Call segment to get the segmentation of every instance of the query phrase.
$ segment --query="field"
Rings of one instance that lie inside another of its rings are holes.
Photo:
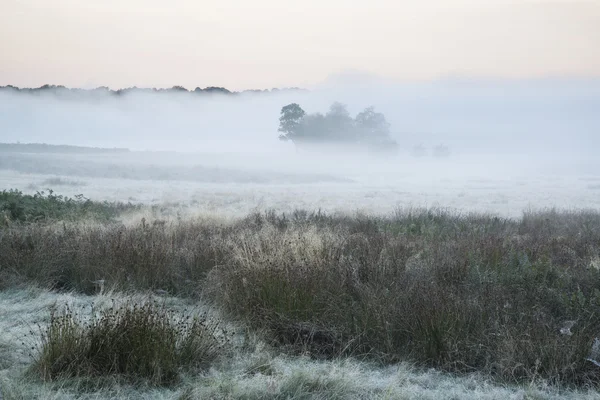
[[[600,170],[595,159],[563,159],[556,157],[534,158],[485,155],[456,156],[448,159],[402,157],[394,160],[376,160],[358,156],[336,157],[332,155],[310,157],[304,154],[268,152],[260,153],[215,153],[197,154],[149,152],[133,152],[129,155],[49,154],[12,154],[0,156],[0,188],[14,188],[30,194],[50,188],[67,196],[82,194],[92,199],[156,205],[178,205],[181,212],[204,213],[241,217],[252,211],[271,209],[284,212],[300,209],[350,213],[361,211],[371,214],[389,214],[399,207],[439,207],[466,212],[477,212],[517,218],[527,209],[541,210],[554,207],[562,209],[600,208]]]
[[[556,164],[550,159],[532,163],[525,159],[495,160],[482,156],[374,161],[359,158],[305,162],[301,155],[259,155],[241,160],[234,154],[131,153],[126,156],[110,154],[10,154],[0,159],[0,190],[18,189],[0,195],[0,392],[4,398],[210,398],[221,399],[462,398],[517,399],[600,398],[600,348],[600,175],[594,165]]]

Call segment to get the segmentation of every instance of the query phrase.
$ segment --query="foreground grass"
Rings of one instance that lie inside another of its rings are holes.
[[[0,230],[0,273],[6,288],[24,280],[50,289],[71,290],[90,294],[110,288],[121,291],[150,291],[210,301],[229,317],[243,323],[269,343],[289,355],[304,355],[313,359],[336,360],[343,356],[389,366],[406,360],[423,367],[464,374],[480,373],[499,382],[522,384],[539,380],[558,386],[599,387],[600,370],[594,344],[600,332],[600,214],[594,211],[526,213],[519,221],[484,215],[460,215],[438,210],[406,210],[387,217],[326,215],[299,211],[289,215],[265,213],[226,223],[212,220],[145,221],[127,225],[116,222],[99,223],[21,224]]]
[[[329,361],[283,355],[251,335],[247,336],[243,345],[236,345],[234,353],[213,363],[213,367],[200,373],[184,374],[176,386],[156,387],[138,383],[133,385],[125,381],[108,377],[92,379],[81,377],[44,382],[25,373],[36,354],[30,354],[32,341],[39,340],[37,333],[32,336],[28,333],[38,323],[43,325],[50,323],[50,310],[57,305],[68,305],[74,309],[88,309],[92,306],[102,309],[109,309],[113,303],[124,304],[128,301],[145,301],[148,297],[143,295],[125,296],[114,293],[92,296],[65,294],[30,288],[0,292],[0,392],[5,400],[24,399],[234,399],[423,399],[600,399],[597,392],[583,389],[575,390],[560,390],[537,380],[520,386],[505,386],[492,383],[480,374],[457,377],[432,370],[418,370],[406,363],[384,367],[351,359]],[[160,302],[176,313],[184,313],[191,306],[187,300],[163,297]],[[199,306],[198,311],[206,310]]]
[[[67,305],[59,309],[51,309],[49,325],[42,331],[41,340],[31,372],[39,376],[45,381],[53,381],[75,377],[116,377],[133,382],[141,381],[154,386],[167,386],[176,383],[182,370],[206,368],[224,351],[223,344],[218,338],[219,328],[217,323],[208,321],[205,316],[178,315],[156,301],[134,302],[128,300],[125,304],[115,305],[101,311],[73,309]]]
[[[327,358],[348,355],[391,363],[409,359],[421,365],[456,372],[481,372],[507,382],[523,382],[541,378],[555,384],[596,385],[600,382],[600,368],[590,361],[593,344],[600,333],[600,274],[597,256],[600,243],[600,215],[593,213],[562,213],[528,214],[519,222],[483,216],[458,216],[436,211],[420,211],[381,219],[359,217],[341,222],[313,217],[311,221],[284,226],[277,217],[259,230],[248,228],[232,238],[231,257],[210,272],[211,293],[225,309],[255,327],[266,328],[273,342],[298,353]]]

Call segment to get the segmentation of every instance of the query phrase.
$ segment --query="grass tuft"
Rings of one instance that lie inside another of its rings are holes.
[[[225,343],[218,324],[203,316],[177,315],[163,306],[151,301],[140,304],[129,301],[122,305],[109,308],[99,312],[91,311],[90,315],[83,315],[68,307],[51,310],[49,326],[42,331],[41,342],[31,370],[45,381],[54,381],[66,378],[97,378],[117,376],[131,382],[143,382],[150,385],[167,386],[177,382],[182,371],[207,368],[224,350]]]

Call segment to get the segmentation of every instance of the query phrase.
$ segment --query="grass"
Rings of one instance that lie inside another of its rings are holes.
[[[600,332],[600,213],[591,210],[526,212],[517,220],[474,214],[457,214],[438,209],[400,210],[390,216],[338,215],[300,211],[289,214],[255,213],[241,219],[226,222],[210,220],[145,221],[125,225],[116,221],[101,224],[80,222],[19,224],[0,230],[0,274],[6,287],[24,281],[50,288],[92,294],[98,291],[97,280],[113,290],[166,292],[176,296],[210,302],[233,319],[244,324],[279,352],[319,360],[356,359],[389,366],[407,360],[420,367],[461,374],[479,373],[498,382],[521,385],[541,381],[560,387],[599,387],[600,369],[587,359]],[[293,389],[281,391],[283,398],[311,396],[311,387],[320,387],[319,391],[334,393],[325,381],[304,380],[296,396]],[[84,336],[80,319],[56,313],[54,319]],[[58,352],[81,358],[76,351],[69,349]],[[269,365],[261,365],[258,372],[273,371]],[[47,376],[76,375],[65,371]],[[118,374],[129,375],[125,365]]]
[[[96,293],[99,288],[95,282],[105,281],[105,287],[123,290],[158,290],[180,295],[191,296],[198,294],[200,285],[206,274],[219,260],[224,249],[219,247],[221,229],[209,222],[205,225],[186,222],[177,223],[177,227],[158,221],[152,223],[140,222],[130,226],[119,223],[98,224],[94,223],[31,224],[5,230],[0,237],[0,276],[4,276],[4,282],[29,281],[51,289],[74,290],[90,294]]]
[[[84,178],[105,178],[134,180],[175,181],[210,183],[257,183],[261,184],[276,183],[286,183],[307,184],[321,182],[349,182],[348,179],[324,173],[301,173],[252,170],[240,168],[218,168],[200,164],[190,165],[157,165],[153,162],[123,162],[123,157],[117,154],[112,158],[90,156],[83,159],[75,154],[60,155],[60,163],[56,154],[47,153],[31,154],[12,152],[3,152],[0,148],[0,170],[7,170],[27,174],[36,174]],[[154,153],[151,159],[156,159]]]
[[[60,310],[52,309],[49,323],[42,333],[41,340],[31,371],[46,381],[51,381],[77,377],[98,377],[117,376],[133,382],[142,380],[146,383],[158,386],[176,384],[181,370],[206,368],[225,350],[218,337],[219,325],[203,316],[176,315],[163,305],[151,301],[141,304],[129,302],[97,312],[93,308],[87,316],[84,309],[78,312],[67,305]]]
[[[106,148],[88,147],[64,145],[53,145],[42,143],[0,143],[0,152],[11,152],[34,153],[46,153],[69,154],[95,154],[126,153],[130,150],[123,148]]]
[[[211,271],[213,295],[226,310],[256,327],[266,328],[273,343],[289,348],[292,352],[327,358],[349,355],[391,363],[409,359],[421,365],[456,372],[482,371],[502,381],[524,382],[539,378],[558,384],[597,385],[600,380],[600,369],[585,360],[600,329],[600,272],[592,265],[600,238],[600,216],[594,212],[526,214],[520,222],[484,216],[458,216],[432,210],[397,214],[394,218],[356,218],[349,220],[330,220],[316,215],[310,224],[302,221],[288,225],[279,217],[257,230],[251,227],[232,238],[232,258]],[[560,334],[560,330],[567,321],[576,321],[571,335]]]
[[[597,391],[584,388],[572,390],[546,385],[541,380],[517,386],[495,384],[481,374],[470,374],[466,376],[456,376],[429,369],[419,369],[405,362],[387,366],[359,361],[349,358],[329,360],[314,360],[307,357],[288,356],[260,341],[252,332],[248,332],[245,345],[212,363],[211,368],[200,372],[181,372],[178,384],[167,386],[152,386],[139,380],[133,384],[118,376],[68,378],[45,382],[21,372],[29,368],[32,360],[28,355],[32,340],[39,341],[39,332],[29,333],[38,321],[44,328],[50,322],[48,310],[57,305],[69,304],[72,310],[85,310],[88,317],[90,308],[110,309],[113,298],[119,304],[125,304],[128,300],[140,304],[147,298],[141,295],[130,296],[114,293],[90,296],[73,293],[57,293],[30,287],[0,291],[0,340],[10,356],[3,359],[7,365],[0,366],[0,392],[5,400],[28,399],[184,399],[196,398],[217,399],[283,399],[306,398],[328,399],[345,398],[372,399],[575,399],[593,400],[600,398]],[[164,298],[160,303],[178,315],[187,315],[191,302],[178,298]],[[319,391],[312,390],[317,385]]]

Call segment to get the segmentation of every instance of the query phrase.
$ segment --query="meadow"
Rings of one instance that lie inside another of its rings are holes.
[[[173,215],[194,216],[203,213],[225,217],[242,217],[257,210],[272,210],[289,213],[299,209],[351,214],[358,211],[377,215],[392,214],[396,208],[434,207],[463,212],[487,213],[504,217],[519,218],[525,210],[600,208],[600,175],[596,160],[583,158],[575,160],[546,156],[512,156],[488,154],[453,155],[449,160],[430,157],[412,158],[408,150],[396,159],[374,159],[358,155],[310,154],[271,151],[247,153],[233,151],[213,153],[130,152],[125,154],[102,154],[4,153],[0,158],[0,189],[17,189],[28,195],[51,189],[70,198],[80,194],[97,201],[121,202],[160,207],[167,205]]]
[[[0,400],[59,399],[293,400],[416,399],[600,400],[600,46],[598,1],[487,1],[265,2],[65,1],[0,0],[0,38],[4,37],[0,68]]]
[[[91,200],[84,196],[70,197],[47,191],[30,194],[14,190],[2,192],[0,240],[0,333],[0,387],[4,398],[271,398],[275,399],[338,398],[598,398],[600,348],[600,214],[592,208],[527,210],[518,217],[434,207],[394,207],[392,212],[370,213],[344,210],[256,209],[245,212],[211,212],[192,202],[146,204],[114,200]],[[54,177],[62,189],[81,189],[66,177]],[[84,179],[86,191],[98,182]]]

